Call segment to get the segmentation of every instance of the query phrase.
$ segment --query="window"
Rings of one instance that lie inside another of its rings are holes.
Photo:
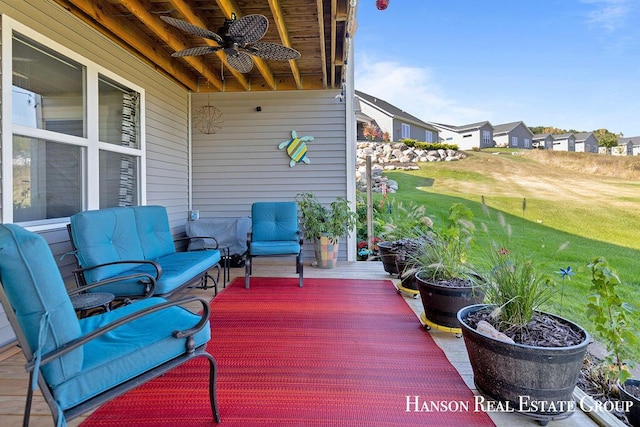
[[[85,59],[42,37],[8,18],[3,17],[3,30],[11,31],[11,51],[3,45],[2,57],[12,57],[12,61],[3,61],[1,73],[12,76],[12,91],[3,91],[3,113],[11,112],[11,143],[9,148],[4,138],[3,153],[13,162],[2,162],[2,176],[12,178],[3,180],[2,205],[14,208],[2,210],[2,222],[27,223],[24,225],[58,224],[70,216],[82,210],[139,204],[143,198],[143,181],[140,174],[144,167],[143,133],[141,129],[144,92]]]
[[[531,148],[531,143],[530,139],[526,138],[524,138],[524,148]]]
[[[403,139],[406,138],[410,138],[410,127],[408,124],[404,124],[403,122],[401,130],[401,136]]]
[[[515,137],[511,137],[511,146],[514,147],[518,147],[518,138],[514,136]]]
[[[491,144],[491,132],[487,130],[483,130],[482,133],[482,142],[483,146],[490,146]]]
[[[432,132],[427,130],[425,132],[425,142],[429,143],[433,143],[434,141],[434,136]]]

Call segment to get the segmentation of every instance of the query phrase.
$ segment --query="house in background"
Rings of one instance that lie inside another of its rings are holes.
[[[494,126],[493,135],[493,139],[495,147],[504,147],[513,148],[532,149],[533,135],[526,125],[521,121],[514,122],[496,125]]]
[[[575,152],[575,135],[572,133],[564,133],[566,134],[553,135],[554,140],[553,145],[553,150],[558,151],[562,151]]]
[[[583,132],[579,133],[574,134],[575,139],[574,143],[575,151],[577,152],[598,153],[598,146],[599,148],[598,140],[592,132]]]
[[[616,155],[640,155],[640,135],[635,137],[618,137],[618,146],[611,149],[611,154]]]
[[[544,134],[537,134],[533,135],[532,140],[532,148],[535,148],[551,150],[553,149],[554,139],[554,135],[546,133]]]
[[[630,138],[618,138],[618,145],[615,147],[611,147],[611,154],[614,156],[632,156],[640,154],[640,137],[632,137]]]
[[[466,150],[479,149],[493,147],[493,134],[494,128],[488,120],[483,122],[475,123],[459,126],[449,125],[440,123],[428,122],[430,125],[439,130],[440,136],[440,141],[447,144],[456,144],[460,150]]]
[[[406,138],[418,141],[430,142],[438,142],[438,129],[393,105],[385,101],[373,96],[357,90],[355,90],[355,98],[354,105],[357,123],[357,139],[362,140],[366,139],[363,134],[365,126],[369,124],[374,124],[384,133],[388,133],[391,141],[399,141]]]

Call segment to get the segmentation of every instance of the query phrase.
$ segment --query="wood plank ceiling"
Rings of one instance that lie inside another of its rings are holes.
[[[142,58],[155,68],[194,92],[224,91],[229,92],[267,90],[298,90],[340,88],[345,77],[348,51],[355,26],[355,0],[65,0],[52,0]],[[254,67],[249,73],[241,74],[227,65],[223,51],[201,56],[171,57],[172,52],[195,46],[217,46],[216,42],[187,34],[161,20],[160,16],[170,16],[216,32],[233,13],[238,18],[251,14],[262,14],[268,18],[269,28],[261,41],[276,43],[298,50],[301,54],[300,59],[285,61],[269,61],[254,57]]]

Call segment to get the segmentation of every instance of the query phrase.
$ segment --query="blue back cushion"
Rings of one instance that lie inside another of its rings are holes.
[[[296,233],[298,229],[298,217],[297,204],[294,202],[257,202],[252,205],[252,240],[257,241],[298,241],[298,236]]]
[[[145,259],[138,233],[134,212],[131,208],[112,208],[81,212],[69,217],[74,244],[77,249],[77,255],[80,266],[85,267],[116,261],[127,260],[141,260]],[[132,264],[122,264],[110,266],[89,271],[85,275],[89,283],[115,276],[132,268]]]
[[[42,355],[49,352],[80,336],[81,329],[64,284],[50,249],[45,240],[39,235],[28,231],[14,224],[0,225],[0,280],[15,313],[18,321],[32,351],[37,351],[41,321],[48,312],[48,320],[44,325],[46,336],[44,342],[40,342]],[[42,366],[42,373],[50,385],[56,385],[79,372],[82,368],[83,350],[79,348],[52,362]]]
[[[135,222],[145,260],[154,260],[166,255],[174,253],[175,249],[173,238],[170,230],[166,208],[162,206],[138,206],[131,208],[135,214]]]

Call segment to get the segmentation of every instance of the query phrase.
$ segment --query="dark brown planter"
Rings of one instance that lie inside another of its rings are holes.
[[[406,261],[402,260],[400,256],[396,256],[396,265],[399,276],[401,280],[401,286],[407,289],[418,290],[417,280],[415,277],[415,273],[409,273],[405,275],[405,272],[414,268],[412,265],[408,265]]]
[[[431,322],[437,325],[452,328],[459,328],[457,314],[460,309],[469,305],[481,303],[484,298],[484,292],[479,286],[457,287],[446,286],[434,283],[430,280],[421,276],[420,271],[415,275],[426,318]]]
[[[379,255],[381,260],[383,264],[384,270],[388,273],[392,275],[397,275],[398,273],[396,262],[396,255],[397,253],[394,248],[392,242],[387,241],[378,243]]]
[[[542,347],[504,342],[480,333],[464,322],[469,314],[487,307],[487,305],[479,304],[461,309],[457,315],[473,372],[475,385],[480,393],[505,405],[517,412],[538,420],[541,425],[545,425],[549,420],[566,418],[572,414],[574,409],[573,394],[590,338],[587,331],[570,321],[557,316],[549,315],[580,333],[584,338],[581,344],[567,347]],[[533,408],[532,402],[536,404],[538,408]]]
[[[640,399],[634,395],[629,393],[624,387],[631,386],[640,387],[640,380],[634,379],[629,379],[625,381],[624,386],[618,383],[618,387],[620,390],[620,400],[627,402],[631,402],[632,404],[629,409],[629,411],[625,413],[628,421],[632,426],[636,427],[640,427]]]

